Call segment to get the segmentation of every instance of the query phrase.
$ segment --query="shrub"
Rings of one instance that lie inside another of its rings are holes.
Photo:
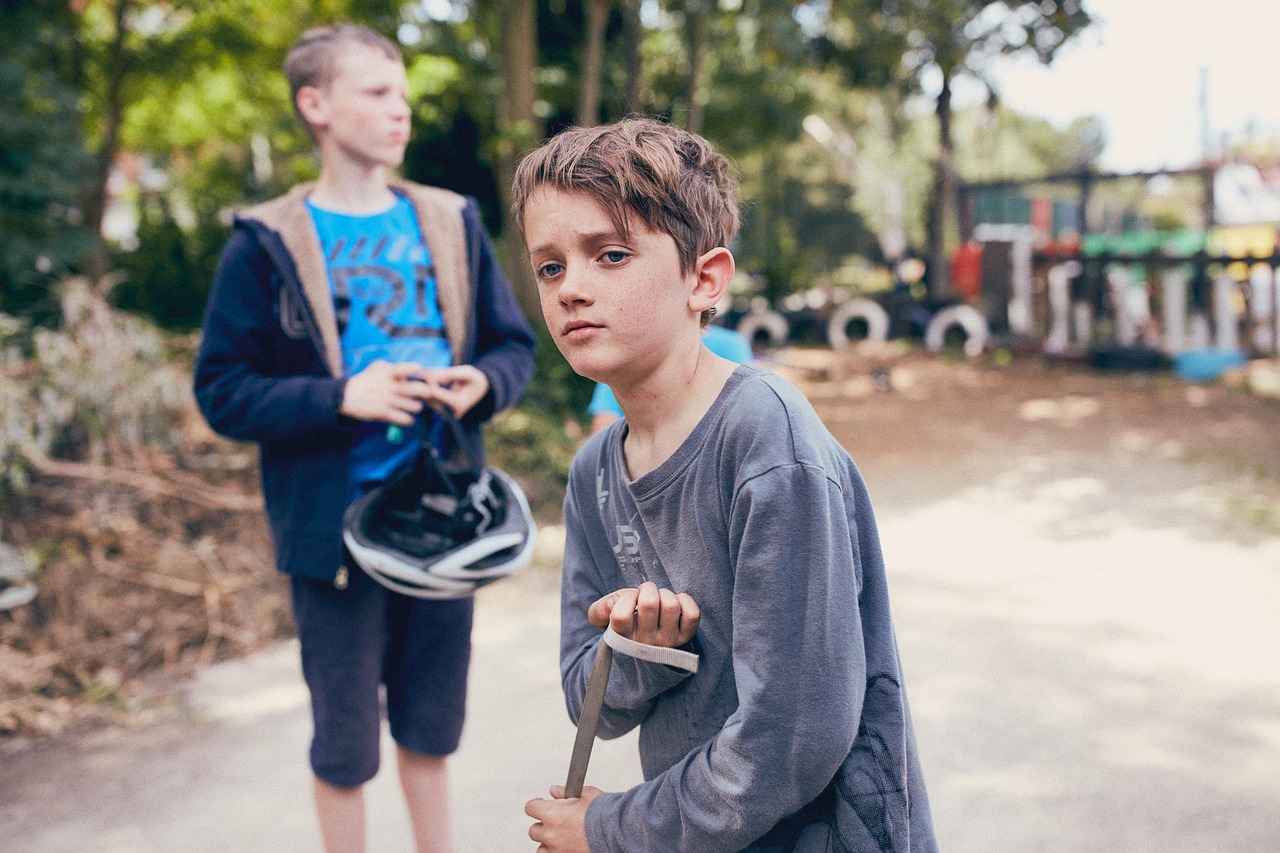
[[[192,408],[189,376],[173,363],[167,336],[148,321],[111,308],[107,299],[112,281],[106,278],[93,287],[86,278],[66,279],[60,287],[61,322],[56,329],[37,328],[18,318],[0,314],[0,352],[3,383],[0,387],[0,458],[7,478],[0,488],[21,489],[32,461],[45,457],[126,464],[149,444],[176,450],[183,414]]]

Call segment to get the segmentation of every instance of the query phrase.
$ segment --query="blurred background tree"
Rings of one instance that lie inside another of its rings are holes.
[[[852,86],[863,82],[886,89],[928,94],[932,101],[937,138],[926,223],[930,295],[939,302],[951,296],[948,255],[957,241],[956,212],[957,172],[954,130],[953,86],[958,77],[970,77],[986,86],[994,101],[999,98],[986,69],[997,56],[1028,53],[1049,64],[1060,49],[1093,22],[1081,0],[834,0],[817,8],[825,11],[823,32],[816,38],[832,61],[845,71]]]
[[[68,37],[75,19],[67,4],[54,2],[35,3],[1,0],[4,24],[0,29],[0,143],[0,312],[54,316],[58,302],[50,287],[92,243],[94,230],[85,223],[81,201],[91,182],[90,161],[80,131],[77,103],[79,96],[69,60],[71,43]]]
[[[774,300],[815,287],[862,291],[884,286],[887,266],[910,250],[940,251],[946,187],[957,169],[970,181],[1095,163],[1101,148],[1088,125],[1061,132],[991,104],[952,114],[949,83],[956,75],[983,76],[983,64],[996,54],[1028,49],[1049,62],[1059,46],[1090,22],[1077,0],[1019,3],[948,0],[842,0],[832,3],[762,0],[161,0],[0,0],[8,24],[0,37],[0,94],[7,119],[0,131],[0,310],[31,314],[49,300],[51,276],[120,272],[112,301],[176,331],[197,328],[214,266],[236,208],[271,196],[317,172],[311,141],[296,122],[279,68],[289,44],[308,26],[344,19],[365,23],[403,46],[413,98],[413,131],[404,174],[477,196],[526,311],[537,321],[537,301],[519,238],[507,225],[509,178],[520,155],[562,127],[644,113],[701,131],[731,157],[741,175],[744,206],[743,229],[735,251],[750,292]],[[558,384],[529,392],[550,417],[580,411],[587,385],[561,369],[552,346],[538,372]]]

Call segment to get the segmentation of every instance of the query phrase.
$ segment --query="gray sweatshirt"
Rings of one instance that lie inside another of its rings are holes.
[[[738,367],[703,420],[670,459],[636,481],[628,481],[621,453],[627,422],[619,421],[584,445],[572,467],[565,503],[566,543],[562,592],[561,669],[569,716],[577,722],[600,633],[586,619],[587,608],[602,595],[647,581],[693,596],[703,613],[693,646],[701,658],[697,675],[615,654],[599,733],[611,739],[638,727],[643,784],[597,797],[587,810],[586,829],[594,853],[715,853],[719,851],[936,851],[936,844],[905,696],[877,530],[865,485],[856,467],[797,389],[772,373],[747,365]]]

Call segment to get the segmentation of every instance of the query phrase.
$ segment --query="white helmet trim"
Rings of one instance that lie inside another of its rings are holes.
[[[491,468],[485,470],[502,482],[510,500],[507,509],[510,518],[520,519],[519,530],[488,534],[459,547],[438,560],[414,560],[366,544],[344,523],[343,542],[359,567],[379,583],[396,592],[424,599],[446,599],[467,597],[478,587],[521,570],[530,563],[536,544],[536,526],[526,498],[517,483],[502,471]],[[511,549],[517,549],[510,558],[485,568],[468,568],[471,564]]]

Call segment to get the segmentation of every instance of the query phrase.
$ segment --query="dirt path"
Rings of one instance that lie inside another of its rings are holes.
[[[1166,377],[1100,376],[1020,363],[1002,371],[916,358],[833,362],[817,353],[787,352],[781,368],[799,382],[862,467],[876,503],[920,745],[943,851],[1137,851],[1271,853],[1280,834],[1280,442],[1280,407],[1223,387],[1188,387]],[[10,755],[0,763],[0,847],[25,852],[317,850],[303,759],[309,723],[292,647],[207,670],[187,691],[188,711],[147,727],[100,732]],[[471,719],[454,768],[459,850],[472,853],[530,850],[520,804],[562,777],[572,737],[559,695],[555,658],[556,579],[546,567],[481,591]],[[391,772],[382,772],[371,788],[372,850],[410,850]],[[638,780],[630,739],[598,745],[588,781],[614,789]],[[893,391],[876,391],[870,371],[886,365]]]
[[[1167,377],[1077,375],[1026,364],[1001,372],[921,362],[896,367],[891,394],[865,390],[865,362],[805,387],[833,429],[860,462],[879,507],[881,530],[894,581],[896,611],[938,827],[948,851],[1265,851],[1280,845],[1280,541],[1276,539],[1279,407],[1224,387],[1192,388]]]

